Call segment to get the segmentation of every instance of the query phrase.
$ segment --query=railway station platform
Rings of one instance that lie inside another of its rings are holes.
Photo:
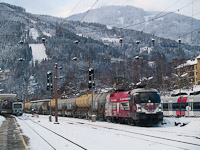
[[[23,135],[22,134],[20,129],[16,122],[15,118],[13,116],[9,115],[4,115],[5,119],[0,127],[0,150],[28,150],[27,144],[29,140],[28,137],[27,137]]]

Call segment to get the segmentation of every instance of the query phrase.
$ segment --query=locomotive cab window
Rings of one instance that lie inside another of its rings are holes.
[[[160,95],[158,93],[154,92],[142,92],[144,93],[139,93],[135,95],[134,94],[134,99],[135,103],[139,104],[142,103],[149,103],[147,102],[154,103],[160,103],[161,102]]]
[[[14,104],[14,108],[22,108],[22,105],[20,104]]]

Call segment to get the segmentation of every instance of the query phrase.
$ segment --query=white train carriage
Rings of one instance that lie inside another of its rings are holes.
[[[198,95],[190,95],[190,96],[172,97],[163,97],[161,98],[162,102],[162,107],[164,116],[179,116],[194,117],[200,117],[200,96]]]
[[[12,113],[13,115],[17,115],[21,116],[23,113],[23,103],[21,102],[13,102],[12,105]]]

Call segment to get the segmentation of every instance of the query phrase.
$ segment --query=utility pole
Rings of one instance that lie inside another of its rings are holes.
[[[57,97],[57,71],[58,67],[56,62],[55,64],[55,72],[54,85],[54,91],[55,105],[55,123],[53,124],[59,124],[58,121],[58,110]]]
[[[180,97],[179,100],[180,98],[179,105],[180,117],[181,119],[181,97],[182,99],[181,94],[181,67],[180,70],[180,74],[178,75],[179,77],[179,89]],[[179,37],[178,42],[178,48],[180,54],[180,48],[181,40]]]
[[[90,74],[89,76],[90,63],[90,56],[88,54],[88,84],[90,80],[90,76],[89,78]],[[90,88],[89,91],[90,93]]]

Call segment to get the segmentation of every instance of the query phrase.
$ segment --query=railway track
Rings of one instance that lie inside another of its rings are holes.
[[[161,139],[167,141],[179,143],[184,144],[195,146],[199,147],[200,149],[200,144],[193,143],[179,140],[172,139],[159,136],[151,135],[137,132],[133,131],[129,131],[121,129],[118,129],[111,127],[102,126],[88,123],[85,123],[77,121],[66,121],[70,124],[74,124],[75,123],[83,125],[91,126],[95,129],[96,128],[101,128],[110,130],[119,131],[117,134],[125,136],[128,136],[126,135],[118,133],[120,132],[137,135],[148,137],[154,138],[157,139]],[[186,148],[177,147],[177,148],[186,149]],[[162,132],[164,131],[160,131],[158,132]],[[62,120],[65,121],[67,120]],[[146,131],[148,131],[147,129]],[[156,132],[155,130],[154,132]],[[130,137],[129,135],[128,137]],[[135,138],[134,136],[133,138]]]
[[[150,133],[140,133],[140,131],[131,131],[126,129],[120,129],[113,127],[102,125],[93,124],[85,122],[70,120],[66,120],[63,118],[59,118],[59,120],[61,120],[67,123],[68,124],[77,125],[81,125],[89,127],[89,126],[93,129],[101,130],[112,133],[126,137],[131,138],[138,139],[155,143],[162,145],[171,146],[169,147],[176,148],[186,150],[194,149],[198,149],[200,148],[200,144],[196,143],[189,142],[185,141],[178,140],[167,137],[168,138],[164,137],[155,135],[157,131],[156,131],[152,130],[153,133],[154,131],[154,135],[153,135]],[[79,147],[80,145],[72,141],[53,131],[30,118],[26,117],[25,119],[29,120],[47,130],[61,137],[69,142],[74,144]],[[146,129],[143,129],[145,130],[135,127],[138,129],[136,130],[150,131]],[[87,149],[81,146],[80,148],[83,149]],[[162,131],[158,131],[159,132],[164,132]],[[182,135],[180,136],[184,136],[186,135]],[[179,134],[181,133],[179,132],[178,132]],[[174,133],[176,132],[171,132]],[[178,136],[177,134],[176,136]]]
[[[40,133],[39,133],[34,129],[27,123],[25,123],[27,122],[23,120],[29,120],[38,125],[39,126],[40,126],[50,132],[56,135],[69,142],[73,144],[74,145],[75,145],[81,149],[86,150],[88,150],[82,146],[78,144],[63,136],[53,131],[42,125],[37,122],[35,122],[35,121],[31,119],[26,117],[26,119],[23,119],[20,117],[17,118],[21,120],[31,129],[39,136],[51,147],[52,147],[52,149],[56,150],[56,148],[49,143],[46,139],[42,137]]]

